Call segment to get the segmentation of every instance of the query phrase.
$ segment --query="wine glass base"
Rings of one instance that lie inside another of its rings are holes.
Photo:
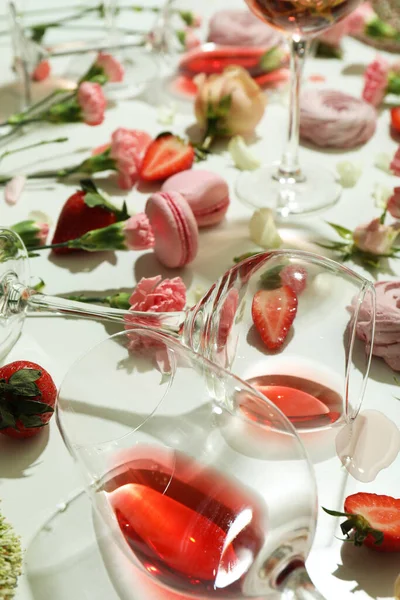
[[[255,171],[248,171],[241,174],[236,183],[236,193],[243,202],[255,208],[271,208],[277,216],[284,218],[305,215],[316,212],[322,211],[332,206],[339,200],[341,193],[341,187],[336,180],[334,172],[324,167],[309,164],[302,167],[302,176],[300,180],[279,175],[279,162],[262,167]]]

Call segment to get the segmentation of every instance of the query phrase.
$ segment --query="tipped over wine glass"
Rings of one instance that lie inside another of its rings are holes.
[[[21,330],[25,315],[37,311],[119,322],[127,328],[147,326],[165,332],[218,365],[231,371],[249,383],[277,405],[298,430],[310,431],[350,423],[358,414],[363,398],[371,361],[375,320],[375,290],[371,282],[347,268],[329,259],[306,252],[286,250],[258,254],[243,261],[230,269],[209,289],[198,303],[180,312],[150,312],[128,311],[83,303],[39,293],[29,287],[29,268],[27,251],[18,235],[7,229],[0,229],[0,353],[4,356],[15,342]],[[279,338],[282,329],[287,328],[286,338],[272,348],[265,343],[263,330],[266,326],[269,336]],[[289,307],[294,320],[291,326],[287,326],[288,299],[296,305]],[[364,339],[360,341],[356,334],[361,322]],[[262,315],[255,316],[254,306],[258,302]]]
[[[129,575],[136,583],[126,597],[140,597],[138,569],[146,573],[154,584],[184,595],[205,598],[270,598],[280,592],[285,600],[324,600],[313,585],[305,569],[305,562],[312,543],[316,521],[316,489],[313,470],[298,434],[285,416],[267,399],[241,380],[170,337],[156,331],[137,329],[116,334],[98,345],[78,360],[68,372],[59,391],[57,419],[62,436],[84,479],[86,489],[110,542],[118,544],[128,559]],[[121,560],[121,580],[125,565]],[[107,566],[108,550],[103,556]]]
[[[255,171],[242,173],[237,182],[236,191],[242,200],[256,207],[265,207],[266,203],[282,218],[320,211],[333,205],[339,199],[341,190],[332,171],[315,161],[300,165],[299,157],[300,93],[303,68],[307,50],[307,42],[315,36],[332,26],[350,13],[360,4],[361,0],[245,0],[251,11],[264,22],[273,26],[285,34],[290,44],[291,58],[290,108],[288,136],[283,155],[279,164],[266,165]]]

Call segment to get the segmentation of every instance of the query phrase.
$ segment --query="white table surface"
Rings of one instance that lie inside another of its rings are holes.
[[[25,567],[16,595],[17,600],[69,600],[73,598],[107,600],[150,598],[159,600],[161,595],[136,573],[133,582],[103,564],[96,541],[88,499],[82,495],[65,510],[63,503],[81,489],[81,482],[53,419],[46,433],[24,443],[4,438],[0,439],[0,487],[1,509],[21,536],[26,555]],[[317,536],[308,564],[312,579],[328,600],[393,597],[393,583],[400,570],[399,555],[384,556],[341,544],[332,521],[321,518]],[[378,131],[370,142],[357,151],[324,153],[302,148],[301,157],[334,168],[339,159],[358,160],[363,163],[363,175],[355,188],[344,191],[338,205],[321,215],[282,225],[281,232],[285,246],[316,250],[312,243],[318,235],[333,236],[323,219],[339,223],[351,228],[378,215],[371,195],[375,182],[393,186],[400,181],[372,166],[377,152],[395,153],[396,143],[389,137],[389,110],[383,110],[379,117]],[[157,122],[157,107],[170,101],[160,89],[153,89],[139,98],[119,101],[108,109],[104,123],[95,129],[79,124],[35,129],[25,136],[22,142],[27,143],[66,134],[70,140],[62,146],[40,148],[5,159],[0,171],[61,167],[81,160],[86,150],[105,142],[116,127],[142,128],[155,135],[166,127]],[[118,252],[71,259],[44,254],[31,260],[31,273],[44,279],[48,294],[125,288],[129,291],[142,276],[179,274],[162,268],[151,253]],[[7,362],[19,359],[33,360],[49,370],[58,385],[74,361],[82,352],[117,330],[117,326],[56,316],[36,315],[26,319],[22,335],[8,357]],[[248,220],[252,212],[235,197],[234,184],[237,174],[226,151],[209,158],[205,167],[223,174],[231,186],[231,204],[226,221],[219,228],[200,233],[200,251],[193,264],[179,273],[192,292],[198,285],[205,289],[232,264],[232,257],[255,247],[248,237]],[[322,500],[339,509],[345,496],[356,491],[368,491],[400,497],[400,458],[370,484],[360,484],[344,474],[336,457],[315,466]],[[310,60],[306,69],[306,80],[310,74],[325,74],[327,86],[360,95],[362,84],[361,71],[375,55],[374,50],[349,39],[345,43],[345,60]],[[8,225],[24,219],[34,210],[44,211],[55,222],[61,207],[74,188],[74,184],[49,182],[30,183],[17,206],[8,207],[0,197],[1,225]],[[287,110],[282,95],[273,93],[252,149],[263,160],[270,162],[279,156],[284,141]],[[380,409],[400,426],[400,402],[394,398],[399,392],[393,382],[393,372],[378,359],[374,359],[363,407]],[[11,105],[17,107],[7,38],[0,38],[0,112],[3,117]],[[194,122],[191,102],[181,101],[172,129],[181,134]],[[147,197],[146,193],[134,190],[126,195],[131,210],[142,211]],[[395,279],[400,273],[400,262],[391,259],[389,273],[380,275],[380,279]],[[226,0],[207,4],[207,10],[233,5]],[[5,0],[0,0],[1,13],[5,8]],[[117,192],[114,201],[126,196]],[[20,139],[9,146],[23,145]],[[356,270],[368,276],[362,268],[355,266]]]

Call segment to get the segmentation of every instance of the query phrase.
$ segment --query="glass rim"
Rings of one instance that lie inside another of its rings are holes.
[[[236,383],[237,391],[249,393],[260,401],[272,408],[285,425],[285,430],[272,426],[268,427],[257,421],[252,420],[244,413],[225,405],[221,408],[233,417],[237,417],[261,431],[276,431],[283,435],[290,435],[295,438],[303,455],[301,458],[307,461],[311,467],[311,463],[306,449],[299,433],[287,417],[270,399],[259,392],[252,386],[233,373],[218,365],[206,357],[186,346],[177,339],[168,334],[149,327],[136,327],[133,332],[159,339],[173,347],[172,350],[182,351],[190,356],[199,364],[205,365],[213,371],[217,378],[227,377]],[[99,347],[116,338],[123,338],[132,335],[132,329],[121,331],[107,337],[93,345],[73,361],[64,376],[58,390],[55,414],[56,422],[62,438],[70,454],[76,458],[80,450],[99,445],[94,443],[86,444],[71,444],[68,431],[63,424],[63,410],[60,406],[60,401],[64,385],[67,380],[77,365]],[[146,421],[153,416],[160,404],[159,402],[154,410],[146,417]],[[118,438],[123,438],[131,433],[131,431]]]

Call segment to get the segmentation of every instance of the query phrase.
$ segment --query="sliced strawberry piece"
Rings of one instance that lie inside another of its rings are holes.
[[[348,518],[341,526],[342,532],[353,541],[355,547],[364,545],[378,552],[400,552],[400,500],[389,496],[366,493],[357,493],[346,498],[344,505],[344,513],[324,509],[329,515]]]
[[[265,345],[271,350],[275,350],[281,347],[285,340],[296,315],[297,311],[298,302],[296,294],[293,289],[288,286],[284,286],[279,288],[271,290],[261,290],[256,293],[253,299],[252,308],[252,316],[254,324],[260,335]]]
[[[400,106],[391,109],[391,125],[393,129],[395,132],[400,134]]]
[[[150,181],[165,180],[174,174],[191,168],[194,162],[195,154],[193,147],[182,140],[178,137],[170,133],[166,133],[157,137],[149,146],[142,162],[140,175],[143,180]]]
[[[117,219],[115,214],[101,206],[90,207],[85,202],[86,191],[78,191],[66,201],[59,216],[54,235],[52,240],[52,244],[57,244],[78,238],[89,231],[106,227],[116,222]],[[54,248],[53,252],[59,254],[68,254],[79,250],[68,248]]]
[[[110,493],[109,499],[118,519],[121,529],[128,541],[133,536],[139,536],[150,548],[154,550],[165,563],[175,570],[195,578],[199,578],[214,581],[219,570],[230,571],[236,564],[237,558],[232,546],[228,543],[225,549],[226,534],[223,530],[208,519],[177,501],[151,488],[138,484],[127,484]]]

